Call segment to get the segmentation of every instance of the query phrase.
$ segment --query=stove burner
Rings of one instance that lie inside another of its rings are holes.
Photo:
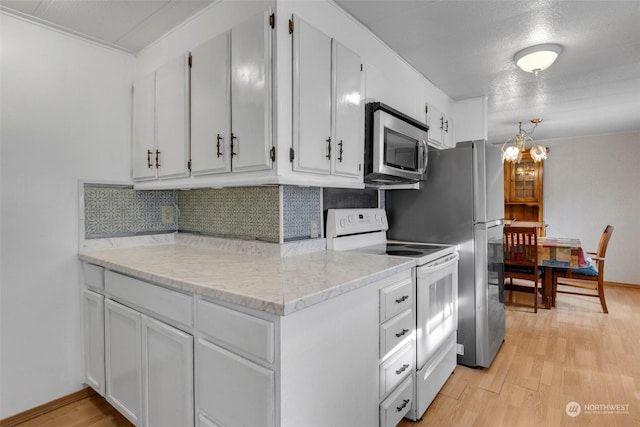
[[[388,255],[405,256],[415,256],[420,255],[423,253],[422,252],[407,250],[389,250],[385,253]]]

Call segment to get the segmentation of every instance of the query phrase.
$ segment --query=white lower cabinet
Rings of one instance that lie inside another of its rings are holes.
[[[106,373],[106,400],[135,425],[141,425],[140,419],[142,410],[142,398],[141,319],[140,313],[113,301],[105,300]]]
[[[412,404],[414,387],[411,373],[415,368],[415,321],[411,327],[414,296],[411,286],[411,270],[402,271],[360,288],[283,316],[279,316],[180,292],[97,267],[85,269],[85,286],[83,290],[86,380],[89,385],[99,391],[102,384],[105,399],[136,426],[161,427],[190,426],[223,427],[321,427],[338,425],[395,426]]]
[[[106,399],[133,423],[140,426],[189,426],[194,424],[193,418],[193,337],[188,334],[107,298],[105,305],[106,331]]]
[[[91,387],[103,397],[105,392],[104,335],[104,296],[90,290],[83,289],[83,327],[84,349],[84,376],[86,384]]]
[[[142,314],[142,325],[143,409],[144,413],[143,426],[153,427],[158,426],[194,426],[193,385],[193,336]]]
[[[196,346],[198,373],[197,377],[198,403],[198,413],[199,425],[208,426],[234,426],[271,427],[275,425],[275,375],[273,371],[250,361],[203,339],[199,339]]]

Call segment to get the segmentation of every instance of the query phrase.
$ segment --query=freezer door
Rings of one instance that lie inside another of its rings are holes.
[[[504,269],[503,228],[502,221],[496,221],[488,226],[481,224],[476,225],[475,231],[476,281],[476,366],[489,367],[504,340],[505,334],[504,281]]]
[[[479,223],[484,223],[493,220],[504,218],[504,170],[501,158],[501,153],[498,147],[483,141],[473,141],[474,187],[474,222]]]

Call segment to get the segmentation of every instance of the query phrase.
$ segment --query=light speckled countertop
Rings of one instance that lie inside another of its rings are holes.
[[[175,243],[147,246],[100,250],[86,250],[80,252],[80,259],[118,272],[173,288],[279,315],[286,315],[366,285],[414,266],[416,261],[406,258],[347,252],[322,251],[289,257],[265,256],[230,252],[211,247]]]

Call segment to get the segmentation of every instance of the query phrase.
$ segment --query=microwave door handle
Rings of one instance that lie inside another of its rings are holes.
[[[422,174],[426,174],[427,172],[427,143],[423,140],[421,140],[422,148],[423,146],[422,161]]]

